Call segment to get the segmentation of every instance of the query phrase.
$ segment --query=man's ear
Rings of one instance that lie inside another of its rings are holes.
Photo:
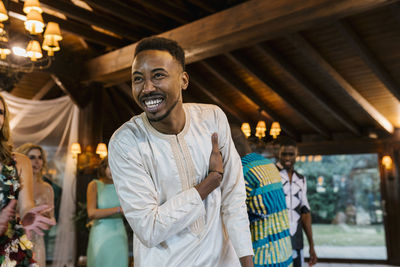
[[[183,72],[182,74],[181,81],[181,88],[182,90],[186,90],[189,84],[189,76],[187,72]]]

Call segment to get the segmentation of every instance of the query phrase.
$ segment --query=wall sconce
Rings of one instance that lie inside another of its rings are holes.
[[[392,159],[389,155],[385,155],[382,159],[382,164],[386,170],[391,170],[393,165],[393,163]]]
[[[105,143],[99,143],[97,146],[96,150],[96,154],[98,154],[102,160],[104,158],[108,155],[107,147]]]
[[[280,136],[281,128],[279,122],[273,122],[271,126],[270,133],[271,136],[273,136],[273,139],[276,139],[279,134]]]
[[[251,128],[249,124],[250,123],[243,123],[241,126],[241,130],[244,134],[246,137],[247,138],[251,136]]]
[[[77,155],[80,154],[81,154],[81,147],[79,143],[73,143],[71,146],[71,153],[72,153],[74,158],[77,158]]]
[[[261,138],[265,137],[266,128],[266,124],[265,121],[260,121],[257,123],[255,136],[259,138],[259,139],[263,139]]]

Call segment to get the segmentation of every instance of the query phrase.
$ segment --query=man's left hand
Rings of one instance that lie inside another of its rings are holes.
[[[245,256],[240,258],[240,262],[242,267],[254,267],[253,261],[252,257],[254,256],[249,255],[247,256]]]
[[[309,260],[309,266],[315,265],[317,262],[317,256],[315,250],[313,246],[311,246],[309,250],[310,257]]]

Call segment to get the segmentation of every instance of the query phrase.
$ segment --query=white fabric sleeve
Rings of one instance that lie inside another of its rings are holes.
[[[232,244],[239,258],[245,256],[254,254],[252,244],[246,202],[246,194],[242,166],[240,157],[237,152],[231,137],[229,124],[225,114],[218,108],[216,118],[219,125],[218,135],[219,139],[220,150],[223,156],[224,172],[221,188],[222,199],[221,208],[222,218]]]
[[[116,190],[118,194],[124,214],[135,234],[142,244],[150,248],[156,246],[170,237],[176,234],[192,224],[198,217],[206,215],[205,208],[200,196],[195,188],[184,191],[161,204],[158,203],[156,188],[150,175],[146,172],[141,160],[140,154],[134,144],[121,143],[121,140],[112,139],[109,145],[109,164]]]

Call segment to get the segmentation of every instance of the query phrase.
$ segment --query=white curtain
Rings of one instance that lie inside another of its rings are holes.
[[[63,193],[62,197],[55,245],[53,257],[53,267],[74,266],[75,254],[75,232],[73,218],[75,211],[75,193],[76,161],[72,156],[69,148],[73,142],[78,142],[78,129],[79,109],[71,100],[68,95],[66,96],[51,100],[29,100],[16,97],[6,92],[1,92],[8,106],[11,117],[10,124],[12,138],[15,147],[27,142],[29,142],[42,145],[48,152],[48,157],[54,159],[58,162],[61,175]]]

